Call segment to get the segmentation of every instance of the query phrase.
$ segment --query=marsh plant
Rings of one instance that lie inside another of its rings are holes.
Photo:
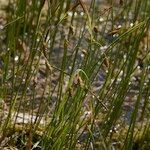
[[[149,113],[150,107],[149,103],[150,95],[150,77],[149,70],[150,54],[149,19],[150,9],[150,1],[146,0],[137,0],[133,1],[125,0],[109,0],[103,1],[97,0],[43,0],[39,1],[33,0],[9,0],[8,5],[3,8],[4,14],[1,18],[0,27],[0,40],[1,45],[0,52],[0,134],[0,148],[8,147],[14,149],[40,149],[44,150],[55,149],[59,150],[64,149],[99,149],[123,149],[127,150],[132,149],[149,149],[150,131]]]

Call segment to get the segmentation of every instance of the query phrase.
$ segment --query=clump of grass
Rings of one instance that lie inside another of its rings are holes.
[[[87,149],[122,149],[147,148],[149,137],[149,73],[149,60],[150,56],[149,45],[149,26],[150,20],[148,17],[150,4],[148,1],[126,2],[121,1],[117,4],[112,0],[107,2],[102,5],[97,5],[96,1],[92,0],[91,3],[83,3],[82,0],[78,0],[73,3],[71,0],[53,1],[31,1],[19,0],[14,3],[9,2],[9,6],[6,12],[7,22],[1,31],[2,49],[0,56],[1,68],[0,80],[1,84],[0,97],[0,118],[3,122],[0,125],[0,139],[1,147],[11,146],[21,149]]]

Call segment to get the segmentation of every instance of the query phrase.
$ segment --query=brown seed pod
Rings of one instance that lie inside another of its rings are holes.
[[[73,83],[75,84],[73,85],[77,85],[75,86],[80,85],[82,88],[84,84],[82,78],[78,75],[80,74],[77,74],[74,79]]]
[[[93,29],[95,33],[98,33],[98,28],[95,26]]]
[[[119,3],[122,7],[123,4],[123,0],[120,0]]]
[[[73,31],[75,30],[73,26],[70,26],[69,29],[69,33],[72,35],[74,35],[75,32]]]
[[[105,56],[104,63],[107,68],[108,68],[110,64],[109,61],[110,60],[106,57]]]

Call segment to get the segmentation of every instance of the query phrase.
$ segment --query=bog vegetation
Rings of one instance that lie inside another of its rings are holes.
[[[149,102],[150,96],[150,76],[149,72],[150,68],[150,32],[149,28],[150,20],[150,1],[146,0],[105,0],[74,0],[43,0],[39,1],[33,0],[9,0],[7,5],[1,8],[2,14],[0,18],[0,116],[0,149],[9,148],[11,149],[48,150],[52,149],[57,150],[65,149],[74,150],[84,149],[99,150],[103,149],[106,150],[113,149],[118,150],[122,149],[129,150],[141,150],[150,149],[150,106]]]

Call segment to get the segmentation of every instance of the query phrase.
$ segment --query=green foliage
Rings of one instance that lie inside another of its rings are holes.
[[[149,113],[150,107],[149,102],[150,94],[149,73],[150,47],[149,28],[150,20],[149,15],[150,5],[149,1],[121,1],[117,3],[111,0],[102,4],[93,0],[91,3],[87,2],[84,3],[80,0],[73,2],[69,0],[56,1],[50,0],[33,1],[19,0],[12,3],[9,1],[11,8],[7,8],[5,21],[7,21],[0,32],[2,42],[0,56],[0,122],[0,148],[8,146],[23,149],[41,149],[45,150],[54,149],[120,149],[144,149],[149,148]]]

